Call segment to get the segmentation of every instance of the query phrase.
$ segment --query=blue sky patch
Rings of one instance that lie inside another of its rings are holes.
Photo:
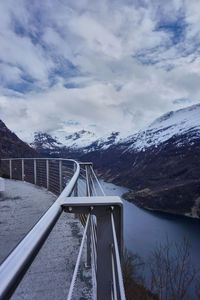
[[[187,26],[185,22],[184,16],[180,16],[175,20],[171,21],[167,20],[163,20],[161,19],[158,23],[156,29],[156,31],[164,31],[168,33],[172,42],[173,45],[175,45],[183,41],[185,37],[185,31]]]

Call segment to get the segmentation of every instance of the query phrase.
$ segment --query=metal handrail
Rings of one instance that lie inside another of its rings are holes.
[[[61,193],[54,203],[40,219],[32,229],[2,264],[0,267],[0,299],[8,299],[13,293],[45,241],[63,211],[69,212],[78,213],[81,222],[85,227],[80,249],[70,287],[68,299],[71,298],[80,261],[84,241],[87,234],[87,265],[92,267],[94,276],[93,283],[96,288],[96,294],[94,294],[94,299],[113,299],[124,300],[125,298],[120,258],[122,254],[123,235],[122,231],[123,221],[123,213],[122,202],[119,197],[106,197],[102,187],[92,167],[92,163],[79,163],[72,159],[48,158],[12,158],[10,159],[2,159],[2,161],[9,161],[9,166],[10,178],[14,175],[23,180],[26,179],[25,171],[25,160],[33,160],[32,171],[28,168],[28,173],[32,172],[34,183],[42,185],[48,188],[53,187],[53,192],[57,194],[59,189]],[[73,163],[75,168],[70,167],[70,171],[67,170],[67,166],[63,164],[65,161]],[[19,168],[18,171],[14,168],[15,160],[21,160],[21,168],[18,163]],[[74,174],[70,181],[65,176],[67,172],[71,174],[74,169]],[[108,267],[108,274],[106,275],[102,267],[105,262]],[[41,170],[41,163],[36,164],[36,160],[46,160]],[[101,292],[101,283],[105,287],[105,292]],[[62,192],[63,185],[63,181],[68,184]],[[108,249],[112,244],[113,246],[109,256]],[[58,172],[51,173],[52,168]],[[80,172],[85,170],[85,176]],[[74,190],[73,197],[69,198]],[[104,195],[99,197],[99,192]],[[59,161],[57,164],[51,161]],[[113,284],[109,291],[109,285]],[[37,165],[39,168],[37,172]]]
[[[114,249],[116,260],[116,264],[118,280],[119,286],[120,298],[121,300],[125,300],[125,293],[124,289],[122,273],[120,259],[119,250],[117,241],[115,225],[113,214],[112,212],[111,215],[111,220],[113,236],[113,243]]]
[[[78,163],[73,160],[69,160],[74,162],[76,166],[76,170],[74,175],[66,187],[61,194],[54,203],[41,218],[33,228],[0,266],[0,299],[8,299],[13,293],[21,280],[40,249],[47,238],[52,229],[62,212],[62,208],[61,206],[64,201],[66,197],[70,196],[75,185],[78,179],[80,171],[80,167]]]

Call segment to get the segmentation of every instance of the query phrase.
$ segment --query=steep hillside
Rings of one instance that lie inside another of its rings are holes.
[[[37,152],[28,145],[21,140],[12,132],[8,129],[4,123],[0,120],[0,156],[1,158],[16,157],[37,157],[39,156],[38,152]]]
[[[187,143],[191,144],[194,139],[198,139],[200,136],[200,104],[197,105],[194,105],[187,108],[181,109],[177,111],[172,111],[165,114],[156,120],[146,128],[146,130],[142,131],[137,134],[127,137],[124,141],[125,142],[127,141],[131,143],[127,150],[128,151],[135,150],[139,152],[151,147],[155,148],[169,140],[173,137],[181,137],[177,141],[176,147],[180,147],[185,141],[185,137],[182,141],[182,137],[187,135]]]
[[[105,151],[89,153],[81,158],[94,161],[96,166],[101,174],[107,179],[117,184],[127,186],[133,191],[126,195],[127,199],[142,207],[196,217],[200,217],[200,113],[200,105],[195,105],[188,108],[166,114],[158,119],[149,126],[146,130],[120,141]]]

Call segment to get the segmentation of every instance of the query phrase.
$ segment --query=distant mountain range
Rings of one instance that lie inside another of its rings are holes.
[[[90,131],[83,130],[69,134],[62,131],[57,131],[53,135],[43,132],[36,132],[34,136],[34,141],[29,144],[37,150],[41,151],[50,150],[53,155],[54,150],[56,151],[63,149],[63,148],[87,153],[98,150],[106,150],[114,145],[124,148],[124,152],[140,152],[152,147],[155,148],[169,140],[173,137],[181,137],[185,134],[191,133],[190,139],[189,136],[187,141],[190,145],[193,140],[199,138],[200,134],[200,104],[183,109],[167,113],[157,119],[144,130],[132,135],[130,135],[125,138],[121,138],[120,132],[111,132],[98,139],[97,135]],[[177,141],[177,147],[181,146],[184,141]]]
[[[53,156],[57,155],[61,156],[66,153],[77,154],[82,155],[80,154],[86,153],[108,149],[111,145],[116,144],[119,139],[119,132],[112,132],[100,138],[97,137],[95,133],[89,131],[83,130],[70,134],[66,134],[66,132],[60,131],[57,132],[53,135],[43,132],[36,132],[34,135],[34,141],[30,143],[30,146],[37,150],[40,153],[49,155]]]
[[[85,161],[92,161],[99,174],[105,179],[114,183],[128,187],[132,190],[124,197],[140,206],[150,209],[157,210],[186,215],[194,217],[200,217],[200,103],[180,110],[167,113],[157,119],[144,130],[122,139],[119,132],[112,132],[99,139],[93,133],[83,130],[70,135],[53,137],[45,133],[35,133],[35,139],[31,145],[43,155],[67,157],[73,157]]]
[[[190,216],[191,217],[200,218],[200,103],[186,108],[168,113],[157,119],[144,130],[132,135],[125,137],[121,137],[120,132],[111,132],[100,138],[90,131],[83,130],[68,134],[63,131],[54,132],[52,135],[44,132],[38,132],[34,134],[34,139],[29,145],[43,156],[76,158],[81,161],[92,161],[99,175],[106,180],[129,188],[130,192],[125,195],[125,198],[144,208],[155,210]],[[19,151],[9,151],[12,147],[7,145],[8,140],[4,140],[7,147],[2,155],[19,156],[25,155],[26,149],[29,156],[34,154],[28,145],[21,146],[22,152],[18,155]],[[5,131],[4,124],[0,123],[0,127]],[[1,152],[3,148],[4,142],[1,142]]]

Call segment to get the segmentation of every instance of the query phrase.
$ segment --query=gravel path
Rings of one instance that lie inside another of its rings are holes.
[[[66,299],[81,241],[83,230],[78,219],[75,218],[73,214],[69,214],[63,213],[48,238],[38,255],[27,272],[12,298],[17,300],[42,299]],[[0,194],[0,263],[34,225],[43,214],[52,204],[56,198],[54,195],[42,188],[37,187],[31,184],[12,180],[6,180],[6,191]],[[85,248],[81,264],[79,271],[79,275],[75,287],[75,291],[73,299],[92,299],[91,294],[91,271],[85,269]]]

